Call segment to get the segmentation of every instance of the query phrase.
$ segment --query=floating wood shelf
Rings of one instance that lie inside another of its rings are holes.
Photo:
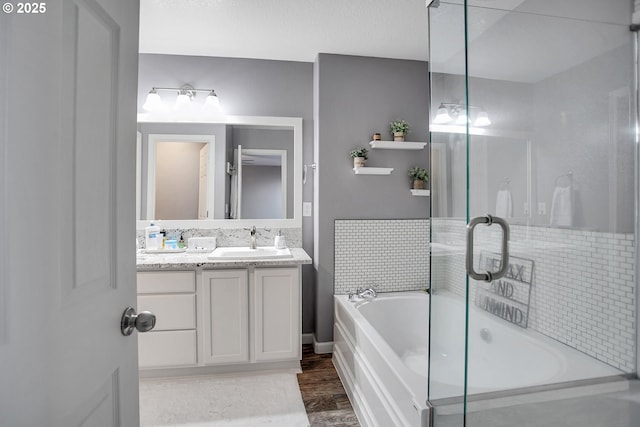
[[[430,196],[430,190],[420,189],[410,189],[411,192],[413,196]]]

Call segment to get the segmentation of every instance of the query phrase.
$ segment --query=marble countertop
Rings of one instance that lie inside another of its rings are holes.
[[[207,259],[209,252],[205,253],[191,253],[187,252],[160,254],[156,253],[150,254],[137,254],[137,267],[138,271],[163,269],[180,269],[200,267],[205,268],[256,266],[277,266],[294,265],[311,264],[312,261],[308,254],[301,248],[290,248],[292,254],[292,258],[275,259],[255,259],[247,260],[219,259]]]

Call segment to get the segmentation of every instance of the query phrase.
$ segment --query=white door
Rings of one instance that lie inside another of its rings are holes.
[[[239,219],[243,219],[242,212],[242,154],[242,148],[239,144],[237,148],[234,152],[234,160],[236,167],[236,199],[235,206],[236,216],[233,218]]]
[[[138,26],[139,2],[135,0],[61,0],[38,3],[5,2],[0,20],[0,426],[137,426],[138,417],[137,336],[124,337],[120,331],[120,318],[127,304],[135,306],[135,259],[133,241],[135,230],[135,158]]]
[[[199,155],[199,184],[198,207],[198,219],[206,219],[209,217],[208,206],[208,187],[207,185],[208,179],[209,147],[206,143],[201,149]]]

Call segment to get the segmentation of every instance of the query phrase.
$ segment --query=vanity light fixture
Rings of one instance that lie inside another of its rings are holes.
[[[444,102],[439,105],[432,123],[435,124],[445,124],[466,125],[468,122],[476,127],[481,127],[490,125],[491,121],[486,110],[482,107],[471,105],[465,106],[464,104],[454,103],[444,103]],[[479,110],[477,114],[475,114],[475,120],[471,121],[470,113],[468,115],[467,106],[470,110],[475,109]]]
[[[161,98],[157,92],[156,88],[152,88],[148,95],[147,96],[145,104],[143,106],[144,110],[151,111],[155,110],[161,106],[162,102]]]
[[[179,88],[161,87],[153,87],[147,96],[143,109],[152,112],[160,110],[162,107],[162,100],[157,91],[170,91],[177,92],[177,97],[174,106],[174,110],[182,110],[188,108],[192,103],[198,92],[206,92],[207,94],[203,108],[205,110],[219,112],[220,110],[220,104],[218,96],[213,89],[197,89],[187,83]]]
[[[436,113],[436,115],[433,121],[434,124],[444,124],[448,123],[452,121],[452,118],[446,106],[442,103],[441,103]]]
[[[466,125],[467,121],[469,120],[467,116],[467,110],[465,109],[460,109],[457,115],[455,122],[456,125]]]
[[[474,124],[476,127],[480,127],[487,126],[491,124],[491,122],[488,116],[488,114],[485,110],[481,110],[477,115]]]

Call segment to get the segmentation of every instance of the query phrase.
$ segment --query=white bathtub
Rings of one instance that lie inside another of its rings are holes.
[[[366,426],[427,426],[429,414],[427,395],[429,308],[429,295],[421,292],[382,293],[376,299],[366,302],[350,303],[344,295],[335,296],[334,363],[362,424]],[[476,394],[573,381],[589,378],[616,376],[622,372],[529,329],[520,328],[470,306],[468,394]],[[459,297],[444,293],[433,297],[431,375],[431,400],[461,396],[464,371],[464,301]]]

